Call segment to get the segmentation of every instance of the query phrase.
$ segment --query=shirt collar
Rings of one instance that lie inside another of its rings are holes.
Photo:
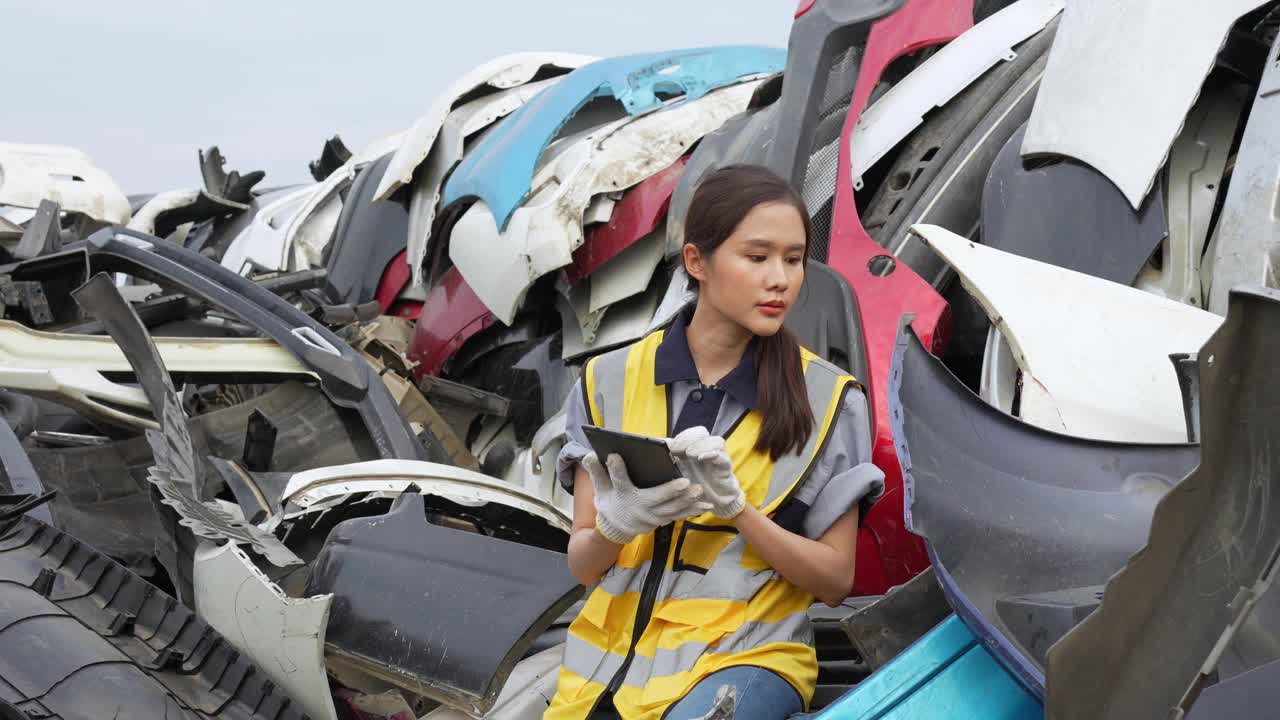
[[[689,348],[687,334],[687,326],[692,317],[693,305],[688,305],[679,312],[668,327],[656,352],[654,376],[655,385],[667,385],[678,381],[701,382]],[[756,357],[757,339],[753,337],[737,366],[719,381],[715,386],[725,391],[748,410],[755,408],[757,403],[757,386]]]

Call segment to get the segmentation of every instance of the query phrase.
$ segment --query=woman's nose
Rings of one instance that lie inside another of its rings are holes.
[[[788,279],[784,261],[772,261],[768,263],[766,279],[766,287],[769,289],[786,289]]]

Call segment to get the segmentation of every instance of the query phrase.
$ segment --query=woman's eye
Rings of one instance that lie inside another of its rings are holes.
[[[803,258],[799,256],[790,257],[786,260],[788,264],[795,265],[799,264],[803,262]]]
[[[763,255],[749,255],[748,257],[750,261],[757,263],[763,263],[767,258]]]

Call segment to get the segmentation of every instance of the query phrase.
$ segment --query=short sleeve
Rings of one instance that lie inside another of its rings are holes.
[[[862,502],[871,503],[883,493],[884,473],[871,462],[872,448],[868,406],[865,395],[855,387],[848,391],[825,448],[813,472],[788,505],[781,509],[776,519],[787,529],[815,540],[827,531],[842,515]]]
[[[574,467],[591,451],[581,427],[588,424],[592,424],[587,414],[583,382],[577,382],[566,399],[566,419],[565,442],[557,457],[557,479],[562,487],[571,495],[574,491]]]

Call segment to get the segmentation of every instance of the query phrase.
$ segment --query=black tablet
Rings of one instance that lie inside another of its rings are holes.
[[[590,444],[603,464],[611,453],[620,455],[625,463],[632,483],[639,488],[650,488],[680,477],[680,473],[670,455],[666,442],[662,439],[610,430],[584,424],[582,428]]]

